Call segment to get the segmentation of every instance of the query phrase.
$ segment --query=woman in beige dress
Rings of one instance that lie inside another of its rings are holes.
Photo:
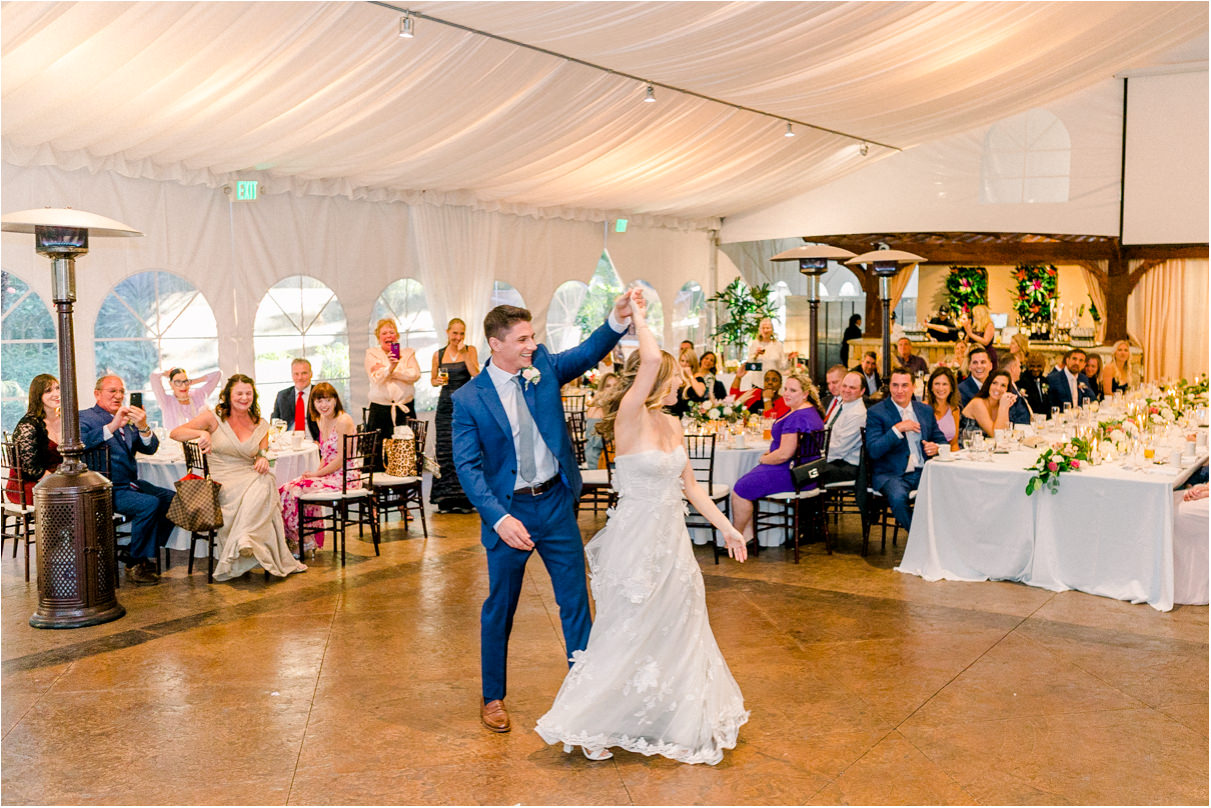
[[[214,412],[204,411],[169,434],[177,441],[195,440],[209,457],[210,476],[220,484],[220,503],[224,524],[216,533],[216,543],[220,549],[214,573],[215,580],[235,579],[259,566],[272,575],[283,577],[308,568],[293,557],[287,544],[279,501],[277,483],[265,454],[268,444],[269,423],[261,417],[253,379],[242,374],[235,374],[228,379]]]

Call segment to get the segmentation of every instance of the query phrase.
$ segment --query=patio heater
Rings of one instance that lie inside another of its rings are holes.
[[[62,408],[62,443],[58,448],[64,459],[58,470],[38,483],[34,489],[37,547],[38,608],[28,621],[35,628],[76,628],[108,622],[124,616],[126,609],[117,602],[115,591],[117,577],[111,484],[103,475],[87,469],[81,459],[84,448],[80,438],[72,309],[76,299],[74,258],[87,253],[89,236],[143,236],[140,232],[111,219],[82,211],[46,208],[0,215],[0,231],[35,234],[37,252],[51,259],[54,302],[57,310],[59,374]]]
[[[889,249],[880,249],[865,253],[849,259],[845,263],[851,265],[864,264],[868,271],[873,271],[880,281],[880,295],[882,302],[882,392],[886,397],[891,369],[890,350],[890,326],[891,306],[890,281],[900,270],[902,266],[918,263],[927,260],[922,257],[905,251]]]
[[[806,244],[785,251],[773,257],[771,261],[798,261],[799,271],[807,278],[809,301],[809,370],[812,379],[818,386],[823,378],[823,372],[819,362],[818,337],[819,277],[827,271],[827,263],[830,259],[840,261],[853,257],[854,253],[845,249],[822,244]]]

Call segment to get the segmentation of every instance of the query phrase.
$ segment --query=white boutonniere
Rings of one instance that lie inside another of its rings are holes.
[[[535,385],[541,381],[541,374],[539,370],[533,366],[526,366],[520,372],[524,386]]]

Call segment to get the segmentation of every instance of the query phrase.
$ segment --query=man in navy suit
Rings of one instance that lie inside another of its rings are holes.
[[[302,357],[292,360],[291,371],[293,386],[280,391],[276,396],[271,418],[284,420],[289,431],[307,429],[314,440],[319,441],[319,428],[318,423],[307,418],[307,409],[312,386],[311,382],[313,373],[310,361]],[[296,414],[302,413],[301,423],[296,423]]]
[[[1022,372],[1021,362],[1018,356],[1010,356],[1000,367],[1010,374],[1011,384],[1008,391],[1017,396],[1009,411],[1009,420],[1011,424],[1030,425],[1032,412],[1027,400],[1018,387]]]
[[[559,609],[568,658],[586,647],[591,625],[581,536],[576,519],[576,505],[581,492],[581,479],[564,418],[560,387],[596,366],[611,350],[629,325],[631,295],[619,296],[608,320],[579,346],[555,355],[535,341],[530,312],[513,306],[498,306],[485,317],[484,328],[492,354],[483,371],[454,394],[452,437],[455,465],[462,488],[482,518],[481,540],[487,550],[489,593],[481,612],[482,723],[494,732],[508,732],[511,724],[505,707],[508,641],[528,558],[537,549],[550,575]]]
[[[962,410],[981,389],[992,369],[991,360],[985,348],[977,346],[968,352],[968,366],[970,374],[958,387],[960,395],[960,410]]]
[[[108,375],[98,379],[94,392],[96,405],[79,413],[81,439],[86,451],[103,443],[108,446],[110,459],[110,479],[113,485],[114,510],[131,519],[131,539],[126,571],[127,579],[136,585],[151,585],[160,582],[155,569],[155,559],[159,548],[165,545],[174,526],[165,516],[175,492],[139,480],[135,454],[154,454],[158,448],[158,440],[149,427],[145,411],[140,408],[124,404],[125,394],[124,383],[118,376]]]
[[[1089,379],[1082,371],[1086,363],[1086,353],[1080,349],[1071,349],[1065,357],[1065,366],[1052,371],[1047,377],[1049,405],[1063,410],[1065,403],[1075,407],[1081,406],[1096,397]]]
[[[947,442],[930,407],[913,399],[913,378],[911,372],[899,367],[892,371],[889,387],[890,397],[867,410],[866,443],[872,466],[872,486],[886,496],[895,519],[908,530],[911,526],[911,512],[909,508],[909,493],[917,488],[925,462],[938,453],[938,443]]]

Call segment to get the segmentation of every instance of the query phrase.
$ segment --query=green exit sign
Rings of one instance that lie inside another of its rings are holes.
[[[615,223],[615,227],[616,233],[624,233],[627,231],[628,223],[628,219],[617,219]]]
[[[258,185],[258,181],[236,181],[236,199],[243,201],[250,201],[257,199]]]

